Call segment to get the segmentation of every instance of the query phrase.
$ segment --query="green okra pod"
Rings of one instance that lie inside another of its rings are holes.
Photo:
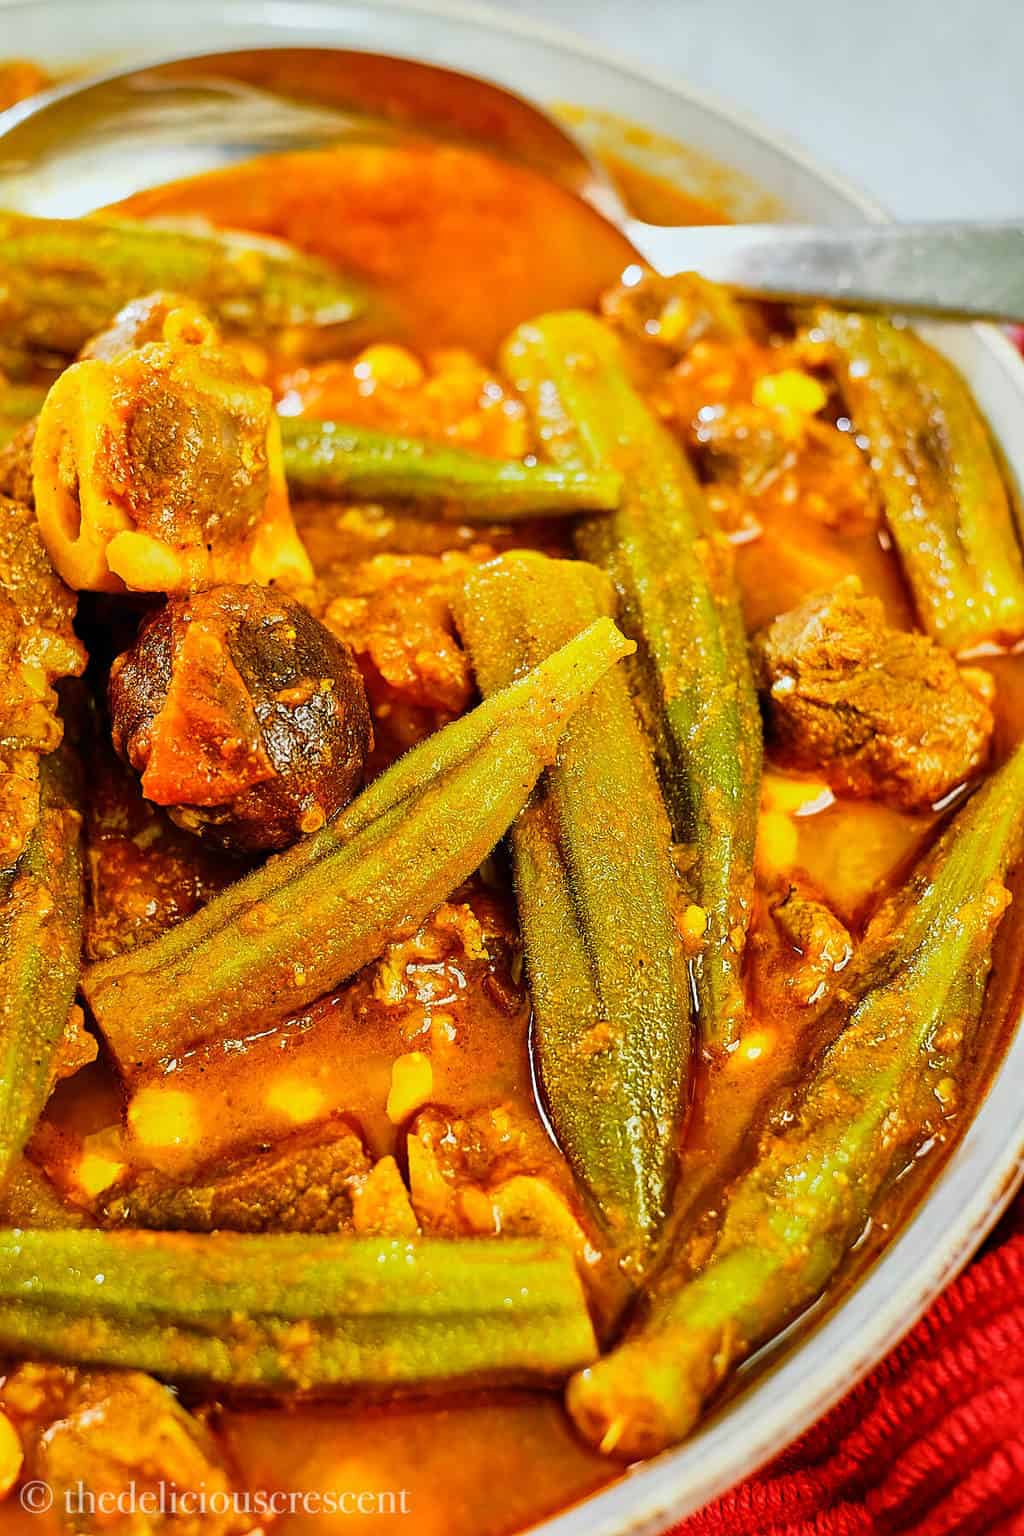
[[[153,943],[93,966],[85,973],[85,994],[122,1070],[130,1074],[195,1042],[278,1021],[321,996],[378,955],[398,930],[418,923],[482,862],[523,806],[544,764],[552,758],[564,726],[596,681],[631,649],[610,620],[604,618],[486,706],[448,727],[388,771],[306,846],[301,842]]]
[[[54,1070],[80,975],[84,895],[77,765],[64,747],[39,759],[39,816],[0,901],[0,1188],[9,1176],[42,1110],[53,1084]]]
[[[283,418],[281,424],[285,470],[291,489],[312,495],[351,496],[368,500],[397,499],[419,504],[454,503],[462,520],[488,522],[609,510],[618,504],[621,480],[611,472],[566,469],[515,460],[504,460],[422,440],[396,436],[341,422]]]
[[[923,1097],[948,1072],[979,1019],[996,931],[1010,899],[1003,880],[1020,855],[1024,826],[1024,746],[1020,748],[960,812],[904,888],[883,905],[871,923],[824,1037],[831,1038],[802,1091],[798,1089],[784,1117],[764,1129],[751,1168],[727,1191],[724,1220],[703,1270],[691,1277],[684,1264],[667,1270],[645,1312],[619,1347],[569,1385],[569,1408],[588,1440],[628,1457],[652,1455],[686,1435],[724,1374],[817,1298],[861,1234],[878,1194],[925,1131]]]
[[[650,752],[621,669],[601,679],[562,736],[557,760],[512,831],[518,897],[534,1011],[534,1037],[539,1073],[553,1127],[578,1177],[591,1195],[614,1241],[642,1264],[665,1219],[686,1096],[692,1030],[689,983],[678,923],[682,897],[671,857],[672,834]],[[473,571],[453,605],[483,693],[494,693],[615,607],[610,580],[592,565],[517,551]]]
[[[707,927],[695,968],[704,1042],[712,1051],[731,1045],[744,1011],[740,966],[751,901],[762,747],[761,728],[729,546],[715,527],[699,484],[680,447],[633,387],[619,342],[604,324],[589,314],[572,312],[544,316],[519,328],[504,346],[504,370],[529,401],[549,456],[559,465],[600,467],[621,474],[624,488],[620,507],[605,517],[583,519],[576,534],[579,551],[613,577],[621,598],[623,626],[639,646],[639,671],[647,716],[658,733],[676,836],[696,846],[695,899],[706,912]]]
[[[44,1172],[26,1157],[20,1157],[12,1167],[0,1200],[0,1227],[35,1228],[47,1229],[80,1227],[86,1223],[86,1213],[79,1207],[66,1202]]]
[[[814,314],[814,326],[828,344],[839,386],[855,430],[864,436],[884,506],[887,525],[900,557],[923,628],[935,639],[956,653],[991,643],[1012,643],[1024,635],[1024,564],[1007,489],[985,424],[964,380],[950,362],[910,330],[881,317],[822,309]]]
[[[25,1231],[0,1231],[0,1351],[75,1364],[140,1369],[169,1381],[245,1390],[314,1392],[345,1388],[453,1388],[476,1382],[552,1384],[595,1356],[595,1340],[582,1288],[570,1251],[531,1239],[409,1240],[290,1234],[274,1235]]]
[[[109,219],[43,219],[0,210],[0,328],[7,348],[73,355],[130,300],[158,290],[180,292],[200,302],[225,328],[263,335],[297,327],[324,327],[342,324],[364,312],[367,299],[353,283],[324,264],[279,243],[248,235]]]

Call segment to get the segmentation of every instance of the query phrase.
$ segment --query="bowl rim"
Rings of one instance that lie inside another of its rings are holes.
[[[831,1408],[901,1340],[970,1258],[1007,1206],[1024,1178],[1024,1016],[1007,1020],[1006,1043],[983,1096],[939,1174],[906,1221],[848,1293],[789,1350],[678,1447],[625,1472],[622,1477],[528,1529],[536,1536],[656,1536],[757,1471]],[[712,91],[690,85],[546,19],[509,14],[477,0],[374,0],[371,8],[472,25],[581,58],[643,85],[649,85],[719,121],[791,165],[865,219],[884,222],[890,214],[844,175],[818,163],[804,147]],[[989,324],[957,328],[969,350],[960,362],[972,373],[971,356],[989,360],[1024,420],[1024,361],[1005,334]],[[305,16],[326,30],[334,17],[343,35],[345,10],[327,0],[273,0],[257,7],[242,0],[222,0],[217,19],[247,15],[269,31]],[[0,17],[81,7],[84,14],[130,5],[119,0],[0,0]],[[154,58],[181,56],[195,50],[144,50]],[[1024,452],[1015,454],[1017,476],[1024,479]],[[370,29],[362,41],[372,46]],[[345,47],[359,47],[345,36]]]

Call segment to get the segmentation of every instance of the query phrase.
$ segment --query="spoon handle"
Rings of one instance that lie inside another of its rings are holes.
[[[1024,222],[997,222],[872,225],[827,229],[788,225],[733,225],[668,228],[630,220],[625,231],[641,255],[662,274],[694,269],[709,278],[759,296],[791,300],[824,299],[846,306],[925,313],[947,318],[1024,322]]]

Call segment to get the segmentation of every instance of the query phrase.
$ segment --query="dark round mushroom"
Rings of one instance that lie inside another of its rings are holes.
[[[141,776],[143,794],[164,807],[180,826],[233,852],[251,853],[282,849],[320,826],[351,799],[359,787],[373,737],[363,680],[351,652],[300,604],[264,587],[225,585],[184,598],[173,598],[144,621],[133,646],[115,660],[110,673],[109,697],[114,748]]]

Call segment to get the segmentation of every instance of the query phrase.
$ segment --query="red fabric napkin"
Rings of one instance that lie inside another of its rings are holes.
[[[676,1536],[912,1536],[1024,1536],[1024,1196],[999,1229],[996,1240],[939,1299],[901,1346],[824,1418],[763,1471],[676,1528]]]

